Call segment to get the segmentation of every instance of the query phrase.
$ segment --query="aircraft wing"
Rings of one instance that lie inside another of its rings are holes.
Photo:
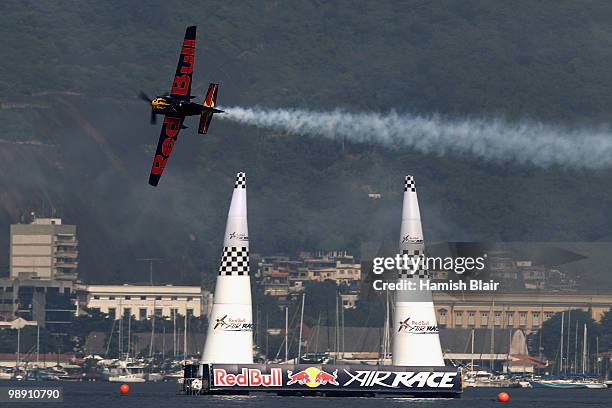
[[[174,145],[176,141],[185,117],[165,115],[162,127],[161,132],[151,170],[149,178],[149,184],[153,186],[157,186],[170,156]]]
[[[179,58],[178,64],[170,93],[172,96],[188,98],[191,96],[191,86],[192,74],[194,66],[194,62],[196,39],[196,26],[187,27]]]

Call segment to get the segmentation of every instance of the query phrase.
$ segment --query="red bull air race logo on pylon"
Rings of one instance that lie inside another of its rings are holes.
[[[254,324],[247,322],[246,318],[238,317],[233,317],[226,315],[216,318],[215,321],[214,330],[231,331],[253,331]]]
[[[439,333],[437,324],[433,324],[428,320],[414,320],[409,317],[404,320],[400,322],[398,332],[402,333],[423,334]]]

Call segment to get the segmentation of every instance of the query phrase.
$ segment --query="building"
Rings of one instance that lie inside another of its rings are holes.
[[[284,256],[272,256],[262,258],[259,262],[257,276],[260,279],[263,286],[264,294],[268,296],[285,297],[289,295],[290,287],[289,275],[290,273],[294,276],[299,273],[299,269],[302,265],[301,261],[292,260],[288,257]]]
[[[295,259],[285,256],[277,256],[263,257],[258,264],[257,276],[263,288],[264,294],[269,296],[286,297],[293,293],[303,292],[306,282],[322,282],[330,279],[340,286],[349,287],[361,281],[361,264],[356,262],[353,257],[345,251],[334,251],[325,253],[302,253]],[[358,296],[356,291],[351,291],[351,295],[346,298],[346,307],[355,307]]]
[[[13,224],[10,228],[10,278],[15,279],[21,278],[30,279],[50,279],[75,281],[77,277],[78,258],[76,230],[76,226],[62,224],[61,218],[34,218],[31,224]]]
[[[345,251],[336,251],[332,252],[303,257],[304,268],[305,266],[307,280],[312,281],[317,281],[321,282],[327,280],[332,280],[339,284],[344,284],[349,285],[352,283],[361,281],[361,264],[355,262],[354,257],[350,255]]]
[[[77,296],[77,289],[75,283],[69,280],[25,279],[17,279],[5,278],[0,280],[0,319],[4,321],[10,321],[19,316],[28,321],[36,321],[40,326],[57,335],[66,335],[66,329],[78,312],[76,300]]]
[[[579,309],[589,312],[594,320],[600,320],[604,313],[612,309],[612,294],[548,293],[483,294],[453,294],[434,292],[434,302],[439,326],[449,328],[507,328],[520,328],[527,334],[540,328],[542,323],[557,313],[570,310]]]
[[[118,319],[122,316],[132,315],[137,320],[143,320],[155,315],[159,317],[166,317],[170,318],[175,314],[184,316],[188,315],[197,317],[204,316],[208,317],[212,307],[212,294],[198,286],[179,286],[167,285],[163,286],[131,285],[88,285],[83,287],[80,297],[79,302],[89,309],[96,309],[114,319]]]

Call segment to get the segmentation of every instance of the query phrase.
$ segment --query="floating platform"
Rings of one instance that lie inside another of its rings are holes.
[[[281,365],[241,364],[198,364],[185,366],[184,371],[183,392],[192,395],[246,395],[263,393],[282,396],[320,396],[399,397],[442,398],[460,398],[463,389],[460,369],[450,366],[436,367],[381,366],[371,365]]]

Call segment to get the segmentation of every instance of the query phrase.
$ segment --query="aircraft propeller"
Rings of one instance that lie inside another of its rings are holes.
[[[139,98],[146,102],[150,104],[152,100],[147,94],[142,91],[140,91],[139,96]],[[157,115],[153,109],[151,109],[150,119],[150,123],[152,124],[156,124],[157,123],[156,118]]]

